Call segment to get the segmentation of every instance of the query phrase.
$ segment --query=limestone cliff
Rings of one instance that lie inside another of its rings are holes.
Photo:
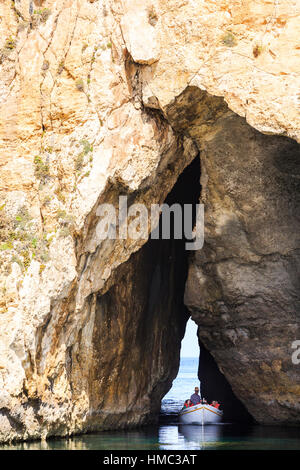
[[[0,440],[34,438],[150,422],[156,418],[160,400],[175,376],[186,314],[182,303],[185,255],[171,243],[162,248],[142,240],[125,239],[100,242],[96,239],[97,209],[101,203],[117,204],[120,194],[129,196],[130,203],[163,203],[183,171],[201,151],[201,199],[206,205],[206,246],[191,257],[184,301],[198,324],[200,337],[232,385],[233,390],[259,422],[299,422],[299,371],[290,358],[290,342],[299,338],[298,238],[299,228],[299,63],[300,4],[296,1],[257,1],[147,0],[35,0],[4,0],[0,5],[0,146],[1,152],[0,167]],[[116,397],[120,407],[113,408]]]

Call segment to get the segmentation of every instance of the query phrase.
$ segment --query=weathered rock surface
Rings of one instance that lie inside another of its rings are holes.
[[[174,289],[172,273],[177,276],[176,264],[164,270],[169,302],[159,296],[148,331],[143,330],[151,283],[159,258],[149,259],[148,248],[135,254],[147,240],[98,240],[96,236],[97,209],[102,202],[117,204],[119,195],[128,195],[130,202],[162,203],[182,172],[201,150],[203,199],[207,212],[207,246],[192,258],[185,299],[200,327],[201,339],[216,358],[238,397],[249,402],[249,410],[260,422],[299,422],[299,391],[297,367],[290,364],[290,340],[299,338],[299,313],[297,284],[298,202],[297,144],[283,137],[266,136],[258,132],[288,136],[299,141],[299,3],[295,1],[255,2],[184,0],[50,1],[6,0],[0,4],[0,150],[0,327],[0,440],[35,437],[136,424],[152,420],[177,369],[179,341],[185,324],[171,300]],[[140,352],[143,334],[148,348],[153,348],[153,363]],[[117,379],[107,378],[113,364],[113,377],[122,377],[123,392]],[[124,368],[130,371],[131,382],[124,384]],[[111,337],[111,323],[115,317],[118,327]],[[118,396],[119,408],[113,412],[113,398]],[[161,332],[156,325],[163,315],[164,328]],[[248,374],[239,372],[246,363]],[[135,340],[134,355],[128,356]],[[134,400],[140,405],[132,412]],[[170,340],[167,330],[174,331]],[[140,362],[140,375],[135,371]]]
[[[284,137],[265,136],[252,128],[243,119],[229,111],[223,99],[211,97],[195,87],[188,87],[168,108],[168,118],[177,131],[181,130],[191,136],[201,149],[202,187],[201,200],[205,205],[206,211],[204,248],[191,257],[185,296],[185,302],[199,327],[199,337],[212,354],[231,385],[235,393],[244,403],[257,421],[271,424],[278,422],[299,423],[299,372],[292,360],[292,344],[300,335],[299,320],[300,303],[299,294],[299,168],[300,146],[292,140]],[[207,117],[213,108],[215,121]]]
[[[299,220],[300,198],[299,173],[300,149],[298,144],[284,137],[266,137],[247,125],[244,120],[236,116],[229,116],[219,121],[214,138],[204,143],[201,158],[203,173],[202,199],[206,208],[206,232],[204,249],[196,253],[190,266],[185,299],[194,319],[199,325],[200,338],[215,358],[219,366],[229,381],[235,393],[244,403],[257,421],[267,423],[300,423],[300,404],[299,371],[291,359],[292,342],[300,336],[299,313],[300,309],[299,286]]]

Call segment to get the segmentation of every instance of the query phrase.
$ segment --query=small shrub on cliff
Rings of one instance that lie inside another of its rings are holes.
[[[232,47],[236,46],[237,42],[236,38],[235,37],[232,33],[228,31],[228,32],[223,35],[222,38],[222,43],[228,47]]]
[[[10,242],[6,242],[8,243],[4,243],[0,244],[0,251],[2,251],[9,250],[13,248],[13,244]]]
[[[44,162],[42,158],[40,156],[36,156],[34,159],[35,169],[35,176],[43,181],[44,181],[49,177],[50,173],[50,171],[49,164]]]
[[[0,51],[0,63],[1,63],[9,56],[12,51],[16,46],[16,40],[12,38],[12,36],[8,37],[10,38],[7,38],[2,49]]]
[[[261,45],[255,45],[253,48],[253,54],[256,59],[262,52],[262,50],[263,50]]]
[[[59,75],[63,72],[64,68],[64,61],[60,61],[60,63],[59,63],[57,72]]]
[[[18,33],[21,32],[29,27],[29,22],[27,21],[23,21],[23,20],[18,23],[17,31]]]
[[[33,27],[37,26],[41,23],[46,23],[46,22],[51,14],[51,10],[48,8],[44,8],[42,9],[35,10],[33,11],[32,20],[32,25]]]
[[[22,269],[24,268],[23,264],[19,257],[15,255],[13,255],[11,259],[11,263],[17,263],[21,268]]]
[[[99,46],[100,45],[95,45],[94,48],[91,60],[92,65],[95,62],[96,58],[96,54],[100,46],[103,49],[101,50],[105,50],[106,46],[105,48],[105,45]]]
[[[51,154],[55,151],[54,150],[52,146],[45,146],[44,148],[43,146],[43,151],[47,153]]]
[[[49,206],[51,202],[51,198],[48,194],[47,196],[45,196],[42,202],[42,206]]]
[[[155,11],[153,6],[148,9],[148,20],[150,25],[155,26],[158,20],[158,17]]]
[[[93,151],[93,146],[85,139],[84,139],[80,141],[80,143],[83,147],[83,151],[84,155],[87,155],[88,153]]]
[[[6,49],[7,49],[11,50],[15,48],[16,44],[15,38],[14,40],[11,35],[6,41],[4,47]]]
[[[46,22],[51,14],[51,10],[49,8],[45,8],[40,12],[41,20],[42,22]]]
[[[76,158],[75,163],[75,169],[77,172],[81,170],[84,165],[84,158],[85,156],[93,151],[93,147],[86,139],[82,139],[80,142],[80,143],[82,146],[83,147],[82,152],[80,152]],[[91,162],[91,158],[89,161]]]
[[[14,262],[18,263],[23,271],[26,271],[30,264],[32,259],[35,259],[44,264],[48,262],[49,258],[49,247],[51,239],[47,239],[47,235],[41,236],[35,225],[34,220],[29,213],[27,208],[24,206],[18,211],[14,217],[5,212],[5,203],[0,208],[0,252],[8,252],[9,256],[8,267]]]
[[[46,267],[46,265],[44,264],[40,264],[39,272],[40,276]]]
[[[84,83],[82,79],[77,79],[75,82],[76,87],[79,91],[83,92],[84,90]]]
[[[15,217],[13,218],[4,212],[4,209],[0,210],[0,241],[4,242],[8,247],[13,248],[13,242],[19,242],[23,243],[28,241],[30,239],[32,228],[32,218],[29,213],[27,209],[24,207],[19,210]]]
[[[30,253],[28,250],[24,250],[20,253],[23,259],[23,265],[25,269],[26,270],[27,270],[31,262],[31,258]]]
[[[76,157],[75,164],[75,169],[76,171],[80,171],[82,169],[84,161],[84,153],[82,152]]]
[[[22,209],[20,209],[15,218],[16,222],[15,223],[15,228],[18,227],[22,229],[24,229],[28,228],[28,224],[32,221],[32,217],[30,215],[28,211],[24,206]]]
[[[69,236],[72,232],[74,228],[74,219],[72,215],[66,213],[66,211],[64,210],[59,209],[57,212],[58,221],[60,225],[59,236],[61,237],[65,237]]]
[[[42,71],[47,71],[49,68],[49,62],[48,60],[44,60],[43,64],[42,65]]]
[[[60,202],[61,201],[63,203],[67,202],[66,201],[66,197],[61,188],[57,188],[54,192]]]
[[[5,204],[6,206],[5,202],[4,204],[0,206],[0,241],[6,241],[9,232],[8,221],[5,212]]]
[[[14,221],[11,223],[10,227],[11,227],[8,238],[10,240],[24,243],[25,242],[27,243],[33,235],[32,234],[32,218],[27,210],[24,206],[17,214]]]

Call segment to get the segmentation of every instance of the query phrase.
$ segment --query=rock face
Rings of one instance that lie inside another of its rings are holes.
[[[188,87],[168,109],[168,116],[175,129],[180,129],[192,136],[201,149],[202,183],[201,199],[206,208],[205,245],[191,260],[185,295],[185,302],[198,326],[200,339],[212,354],[231,385],[235,393],[244,403],[256,421],[267,423],[299,423],[299,396],[298,371],[291,359],[292,344],[299,336],[299,175],[299,163],[300,149],[298,143],[283,137],[266,137],[249,126],[244,120],[230,112],[223,100],[210,97],[193,87]],[[206,111],[216,109],[217,121],[208,122]]]
[[[199,327],[200,338],[212,354],[228,379],[236,395],[246,404],[248,409],[258,422],[299,422],[299,396],[298,371],[291,359],[292,344],[299,336],[299,163],[300,152],[298,143],[282,137],[265,137],[247,125],[244,120],[236,116],[227,116],[218,120],[218,126],[213,138],[206,142],[202,139],[202,199],[206,208],[205,248],[196,253],[191,263],[186,289],[185,301]]]
[[[129,203],[162,203],[186,168],[201,151],[201,198],[206,208],[206,242],[203,249],[191,256],[185,301],[199,327],[200,337],[229,381],[235,394],[243,401],[252,415],[260,422],[299,423],[299,371],[291,361],[290,343],[299,337],[298,270],[299,262],[299,145],[299,4],[295,1],[258,2],[169,1],[50,1],[4,0],[0,6],[0,78],[0,258],[0,440],[35,438],[145,423],[156,418],[160,400],[177,372],[180,341],[187,315],[182,303],[185,257],[182,249],[172,243],[159,245],[129,238],[102,241],[97,238],[98,207],[105,202],[117,206],[120,194],[128,196]],[[184,185],[198,191],[200,184],[189,176]]]

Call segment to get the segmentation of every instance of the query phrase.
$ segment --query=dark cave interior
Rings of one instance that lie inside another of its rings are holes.
[[[229,383],[219,369],[215,360],[199,339],[200,355],[198,373],[198,377],[201,383],[201,394],[210,402],[215,399],[222,403],[222,408],[224,412],[223,421],[240,422],[253,422],[253,419],[241,401],[235,396]],[[200,156],[198,155],[179,177],[175,185],[165,201],[168,205],[177,204],[183,205],[188,204],[193,204],[193,221],[195,221],[196,211],[196,205],[199,201],[201,193],[200,177],[201,173],[201,167]],[[185,240],[176,240],[172,239],[175,233],[171,234],[171,242],[174,246],[176,254],[181,260],[178,266],[180,271],[177,270],[177,276],[183,278],[185,283],[187,275],[189,252],[185,250]],[[149,240],[149,245],[153,244],[153,250],[156,243],[169,244],[170,240]],[[184,310],[185,322],[190,315],[183,303],[183,299],[181,299]],[[201,325],[198,325],[198,333],[201,337]],[[182,291],[176,294],[183,295]]]

